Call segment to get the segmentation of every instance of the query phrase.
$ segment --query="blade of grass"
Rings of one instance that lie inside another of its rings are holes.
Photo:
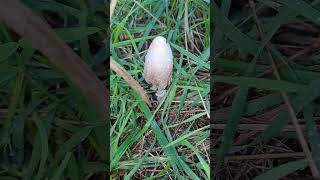
[[[155,140],[154,140],[149,148],[145,154],[139,161],[132,169],[124,178],[124,180],[130,180],[131,178],[134,174],[141,166],[142,164],[145,160],[153,148],[156,142]]]
[[[311,104],[303,109],[303,114],[306,120],[306,129],[307,135],[310,145],[312,151],[312,155],[315,162],[317,166],[318,171],[320,171],[320,148],[319,144],[320,140],[320,135],[317,130],[316,124],[313,115],[313,104]]]
[[[65,155],[65,156],[60,165],[56,170],[56,172],[54,174],[53,178],[50,180],[57,180],[61,179],[61,177],[68,164],[69,160],[71,156],[71,152],[67,152]]]
[[[195,62],[192,62],[203,67],[207,69],[210,69],[210,66],[208,62],[206,62],[202,59],[201,58],[194,55],[188,51],[177,45],[172,43],[170,43],[171,45],[172,46],[182,54],[186,56]]]
[[[288,82],[281,80],[273,80],[260,78],[242,77],[229,77],[216,75],[216,76],[212,77],[215,82],[222,82],[235,85],[244,86],[245,85],[249,87],[260,88],[270,90],[290,92],[300,92],[305,90],[307,86],[300,84]]]
[[[39,134],[40,138],[41,150],[40,154],[41,154],[40,158],[40,162],[38,172],[35,178],[37,180],[38,180],[42,179],[46,164],[47,159],[49,154],[49,149],[48,140],[47,131],[44,125],[42,120],[40,120],[36,114],[34,114],[33,119],[38,129]]]
[[[296,171],[300,169],[303,169],[307,167],[307,165],[308,165],[306,160],[297,160],[299,161],[295,161],[284,164],[274,168],[270,170],[265,173],[254,178],[254,180],[266,180],[275,179],[279,179],[286,176],[287,175]]]
[[[193,135],[199,133],[197,132],[201,131],[205,129],[208,129],[209,127],[210,126],[205,126],[203,127],[198,129],[194,131],[189,132],[183,135],[182,135],[175,140],[167,144],[165,147],[169,147],[174,145],[180,142],[181,141],[185,140],[189,137]]]
[[[19,47],[18,43],[12,42],[8,42],[10,43],[0,44],[0,63],[2,63],[2,61],[7,59],[9,57],[15,52],[16,52],[17,48]]]
[[[62,159],[68,151],[71,151],[72,149],[73,148],[79,144],[87,138],[91,132],[93,128],[94,127],[84,127],[77,132],[63,144],[61,146],[57,152],[55,156],[55,160],[58,161]]]

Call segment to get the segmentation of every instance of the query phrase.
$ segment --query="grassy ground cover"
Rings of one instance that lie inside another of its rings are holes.
[[[142,77],[144,58],[147,48],[155,36],[162,35],[169,41],[174,55],[174,69],[172,82],[168,88],[168,92],[166,98],[151,108],[138,96],[136,91],[121,77],[112,71],[110,76],[111,94],[110,98],[111,124],[111,176],[116,179],[123,177],[127,179],[175,179],[184,177],[191,179],[208,179],[210,170],[209,165],[209,129],[210,105],[209,101],[210,83],[210,64],[209,60],[210,50],[209,4],[203,0],[188,1],[164,0],[160,1],[150,0],[141,1],[135,0],[122,0],[117,3],[111,20],[110,47],[112,58],[127,70],[130,75],[141,85],[151,98],[154,94]]]

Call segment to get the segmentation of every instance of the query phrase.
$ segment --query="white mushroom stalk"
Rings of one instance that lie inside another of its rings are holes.
[[[173,65],[173,58],[172,51],[169,44],[165,38],[161,36],[158,36],[152,41],[145,57],[144,71],[143,75],[147,83],[151,85],[151,89],[156,91],[156,95],[158,100],[160,100],[166,93],[166,88],[169,84],[171,82]]]

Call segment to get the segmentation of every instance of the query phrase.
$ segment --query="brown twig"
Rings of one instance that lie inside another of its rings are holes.
[[[59,69],[73,83],[78,87],[80,91],[96,108],[104,117],[108,117],[107,99],[109,95],[108,91],[98,79],[94,73],[84,61],[68,46],[58,37],[50,27],[39,18],[33,15],[32,11],[25,6],[20,1],[14,0],[0,0],[0,18],[4,23],[18,34],[24,38],[36,49],[48,57],[49,61]]]
[[[293,124],[296,130],[297,135],[302,148],[305,154],[311,170],[313,177],[318,178],[320,177],[319,172],[314,161],[311,153],[309,149],[308,144],[305,138],[302,130],[300,126],[293,107],[289,99],[289,98],[285,92],[281,92],[281,94],[288,109],[289,114],[291,118]],[[281,78],[276,65],[271,54],[271,51],[269,45],[267,44],[265,49],[266,49],[273,71],[274,75],[275,75],[277,80],[281,80]],[[262,40],[263,38],[263,34],[258,17],[257,16],[254,3],[253,0],[249,0],[250,7],[252,8],[253,14],[254,19],[257,27],[258,32]]]

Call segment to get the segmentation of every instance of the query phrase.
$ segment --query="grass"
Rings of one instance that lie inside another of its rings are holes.
[[[53,66],[47,58],[37,51],[26,41],[12,31],[1,22],[0,27],[0,129],[1,136],[0,141],[0,179],[101,179],[105,177],[105,173],[108,169],[107,158],[108,137],[105,120],[98,117],[96,112],[86,101],[79,91],[57,68]],[[95,0],[89,5],[82,1],[72,0],[67,2],[55,1],[35,1],[25,0],[21,1],[30,8],[34,14],[43,19],[60,37],[66,43],[78,54],[79,54],[90,67],[95,70],[96,75],[107,85],[107,77],[104,71],[104,64],[107,58],[105,35],[108,26],[106,22],[107,14],[105,10],[106,5]]]
[[[154,93],[150,89],[142,77],[144,58],[148,45],[155,36],[162,35],[168,39],[174,54],[174,70],[173,79],[165,99],[150,109],[124,79],[112,72],[110,76],[111,94],[110,100],[111,122],[111,177],[115,179],[159,179],[168,178],[179,179],[186,177],[193,179],[209,179],[209,117],[210,111],[209,98],[210,86],[209,75],[210,65],[209,59],[210,33],[209,4],[202,0],[190,1],[160,1],[148,0],[144,1],[128,0],[122,0],[117,3],[111,20],[110,47],[112,58],[125,68],[132,77],[140,83],[151,98]]]
[[[317,177],[320,169],[319,162],[319,135],[317,126],[319,122],[319,70],[317,66],[319,43],[318,37],[319,31],[319,1],[306,1],[302,0],[290,1],[276,1],[270,0],[264,1],[234,2],[228,0],[214,2],[214,20],[216,28],[214,35],[214,59],[213,66],[214,74],[213,79],[215,83],[212,90],[214,95],[213,102],[213,118],[217,125],[212,135],[214,147],[212,158],[216,157],[217,162],[211,165],[216,169],[213,173],[214,179],[238,178],[243,179],[278,179],[283,178],[292,179],[307,179],[311,177]],[[303,152],[304,157],[290,156],[291,152]],[[273,155],[278,153],[282,154],[281,159]],[[222,163],[227,157],[231,158],[228,162]],[[290,130],[285,129],[290,126],[294,128]],[[269,155],[265,159],[265,154]]]

